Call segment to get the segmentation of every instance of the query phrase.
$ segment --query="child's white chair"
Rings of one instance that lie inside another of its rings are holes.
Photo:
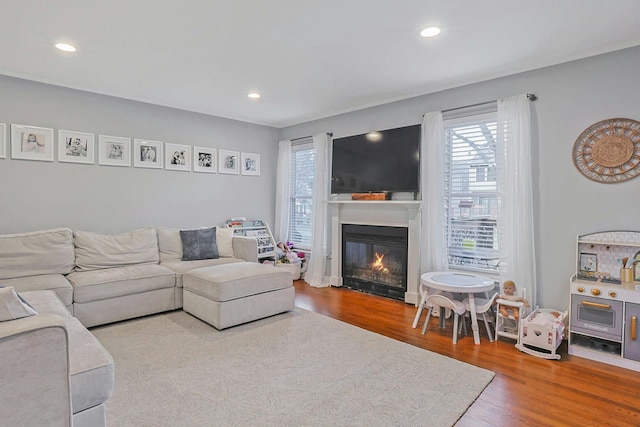
[[[433,308],[436,307],[440,307],[441,321],[445,320],[444,319],[442,308],[450,309],[454,317],[453,334],[453,343],[457,345],[458,327],[459,319],[466,311],[464,304],[460,301],[454,300],[440,294],[435,294],[431,295],[428,295],[425,301],[425,305],[428,309],[427,316],[422,331],[423,336],[426,332]]]
[[[493,334],[491,330],[490,323],[493,324],[493,314],[491,310],[494,303],[499,294],[500,293],[496,293],[488,299],[484,298],[474,298],[475,308],[476,314],[481,316],[481,317],[484,322],[485,326],[488,336],[490,342],[494,342]],[[465,298],[463,302],[467,311],[471,311],[470,310],[469,298]]]
[[[416,315],[412,324],[412,328],[417,328],[418,324],[426,303],[427,296],[438,294],[443,295],[450,299],[454,299],[452,294],[448,292],[443,292],[439,290],[432,289],[430,290],[425,286],[422,283],[419,287],[419,292],[421,296],[420,301],[418,305]],[[444,312],[442,315],[445,316]],[[441,314],[437,314],[438,316]],[[448,318],[448,312],[447,315]]]
[[[496,317],[495,340],[497,340],[500,336],[513,339],[519,342],[519,337],[520,321],[528,315],[530,311],[530,307],[525,306],[524,302],[516,302],[500,298],[496,298]],[[518,296],[525,298],[526,293],[526,289],[522,288],[517,290]],[[509,315],[505,317],[500,312],[501,306],[507,307],[508,313]],[[512,313],[512,309],[517,308],[519,312],[519,320],[516,320]]]

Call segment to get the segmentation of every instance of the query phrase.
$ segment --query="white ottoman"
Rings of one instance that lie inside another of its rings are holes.
[[[222,329],[281,313],[294,309],[295,293],[291,273],[273,266],[249,262],[242,262],[194,269],[183,275],[183,310],[208,323],[218,329]]]

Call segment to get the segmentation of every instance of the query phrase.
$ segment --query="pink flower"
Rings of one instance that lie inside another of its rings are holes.
[[[298,258],[303,259],[305,258],[305,253],[301,251],[297,252],[297,254]]]

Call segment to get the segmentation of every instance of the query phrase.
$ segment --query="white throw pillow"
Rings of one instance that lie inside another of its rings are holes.
[[[218,246],[219,257],[233,257],[234,255],[233,247],[232,243],[234,231],[234,228],[230,228],[216,227],[216,242]]]
[[[0,287],[0,321],[7,321],[38,314],[35,310],[20,298],[15,291],[13,286],[7,286],[5,287]]]

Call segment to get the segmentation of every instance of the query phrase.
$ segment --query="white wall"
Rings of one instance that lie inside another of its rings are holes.
[[[273,128],[74,90],[4,76],[0,76],[0,123],[8,124],[5,138],[9,139],[10,123],[53,128],[56,142],[58,129],[94,133],[97,143],[99,134],[154,140],[173,143],[261,154],[261,177],[103,166],[91,165],[56,162],[45,162],[7,159],[0,159],[0,233],[22,232],[55,227],[62,227],[108,233],[119,233],[150,225],[183,228],[220,224],[231,216],[244,216],[273,222],[275,189],[275,166],[277,155],[277,131]]]
[[[640,80],[637,76],[640,69],[640,46],[565,64],[426,95],[281,129],[278,139],[294,138],[321,132],[334,132],[334,138],[376,130],[420,123],[423,113],[469,105],[525,93],[535,93],[539,99],[532,104],[535,117],[537,139],[533,155],[535,192],[534,196],[536,228],[539,293],[537,300],[540,306],[564,310],[568,306],[569,279],[576,269],[576,235],[607,230],[640,230],[640,178],[618,184],[601,184],[588,180],[573,166],[572,149],[576,139],[585,128],[600,120],[619,117],[640,120]]]

